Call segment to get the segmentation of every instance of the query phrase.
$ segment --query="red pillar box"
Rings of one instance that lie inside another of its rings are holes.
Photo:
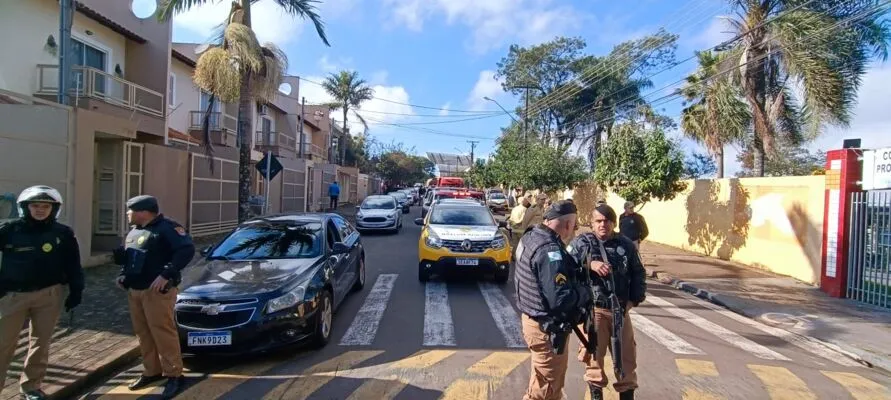
[[[820,289],[833,297],[845,297],[847,287],[849,216],[850,194],[861,190],[857,182],[861,180],[862,172],[861,163],[858,158],[860,150],[854,149],[842,149],[829,151],[826,158],[826,179],[821,272]]]

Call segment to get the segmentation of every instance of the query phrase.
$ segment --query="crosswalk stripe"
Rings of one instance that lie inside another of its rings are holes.
[[[831,361],[840,365],[851,367],[860,367],[859,363],[831,349],[824,343],[802,335],[798,335],[782,329],[770,326],[744,316],[738,314],[724,308],[711,303],[694,298],[689,299],[696,304],[717,312],[722,315],[735,321],[744,324],[781,339],[810,353]]]
[[[403,359],[393,363],[389,367],[388,376],[381,379],[366,379],[364,383],[349,396],[348,400],[358,400],[373,399],[388,400],[394,398],[411,382],[406,375],[409,375],[406,370],[421,370],[429,368],[451,356],[457,352],[453,350],[423,350]]]
[[[883,386],[859,375],[854,373],[840,372],[821,371],[822,374],[834,380],[846,389],[852,396],[856,400],[884,400],[891,399],[891,391]]]
[[[685,320],[693,325],[709,332],[723,340],[757,357],[764,359],[790,361],[788,357],[756,343],[738,334],[693,313],[682,309],[667,301],[658,297],[648,294],[647,300],[674,315]]]
[[[367,360],[383,353],[383,351],[350,351],[312,366],[304,370],[301,377],[290,379],[282,383],[263,396],[263,400],[280,399],[306,399],[313,393],[335,378],[339,371],[350,369]]]
[[[505,341],[506,346],[510,348],[526,348],[527,346],[522,334],[519,315],[516,311],[511,303],[503,293],[500,287],[492,283],[486,282],[479,282],[478,284],[482,294],[496,325],[500,331]]]
[[[375,283],[360,309],[357,313],[348,329],[340,341],[340,345],[372,345],[378,328],[397,278],[399,274],[380,274]]]
[[[215,399],[227,393],[240,384],[272,368],[281,361],[266,361],[268,362],[253,363],[245,365],[241,365],[223,370],[219,373],[210,374],[200,381],[191,386],[177,397],[177,399]]]
[[[447,285],[442,282],[427,282],[425,289],[425,299],[424,329],[423,346],[456,346],[456,342],[452,316],[448,298],[448,294]]]
[[[448,386],[439,400],[488,400],[504,379],[508,375],[530,356],[528,352],[495,352],[469,367],[465,372],[473,377],[458,379]]]
[[[680,374],[686,377],[689,382],[683,389],[683,400],[718,400],[723,398],[716,394],[707,392],[701,389],[709,385],[706,385],[708,378],[714,378],[719,376],[714,363],[710,361],[689,359],[676,359],[675,361]]]
[[[634,328],[639,330],[655,341],[661,344],[669,350],[676,354],[686,354],[701,355],[705,354],[702,350],[684,340],[677,335],[671,332],[647,318],[632,310],[630,314]]]
[[[747,368],[762,381],[771,400],[812,400],[818,398],[808,388],[805,382],[803,381],[786,368],[773,366],[749,364]]]

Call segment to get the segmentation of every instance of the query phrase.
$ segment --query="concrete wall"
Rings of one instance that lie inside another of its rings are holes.
[[[161,210],[165,215],[185,225],[188,217],[188,208],[190,167],[189,152],[151,144],[144,144],[145,165],[150,167],[145,169],[143,192],[154,196],[158,199]]]
[[[688,181],[688,188],[671,201],[646,203],[638,212],[646,218],[650,232],[649,240],[761,268],[812,284],[818,284],[820,273],[824,203],[825,176],[797,176],[792,177],[703,180]],[[589,216],[598,198],[604,198],[620,213],[625,200],[614,194],[602,196],[589,186],[575,188],[573,198],[579,206],[581,216]]]
[[[169,127],[183,133],[188,133],[190,122],[190,111],[199,111],[200,99],[200,91],[194,84],[192,78],[193,68],[174,58],[171,62],[171,71],[175,76],[174,101],[174,106],[169,109],[168,123]]]

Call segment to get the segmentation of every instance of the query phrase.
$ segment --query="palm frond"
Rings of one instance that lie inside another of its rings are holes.
[[[231,60],[227,51],[218,47],[209,49],[201,54],[197,61],[193,77],[193,80],[199,88],[216,96],[224,102],[234,102],[238,100],[240,90],[241,76],[238,69]]]
[[[266,101],[272,101],[278,93],[278,89],[282,82],[285,71],[288,69],[288,60],[286,55],[282,50],[272,43],[266,43],[262,49],[263,59],[263,68],[252,75],[254,94],[259,98]]]
[[[240,67],[255,73],[259,73],[263,67],[262,49],[254,33],[251,28],[243,24],[236,22],[230,22],[226,28],[224,36],[227,44],[227,49],[232,59],[236,60],[240,65]]]
[[[364,117],[355,110],[353,110],[353,114],[357,117],[362,124],[366,133],[369,129],[369,126],[367,122]]]

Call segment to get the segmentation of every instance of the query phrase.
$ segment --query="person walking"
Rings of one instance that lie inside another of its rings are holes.
[[[571,239],[576,227],[577,209],[571,202],[558,201],[544,214],[544,222],[533,227],[522,237],[516,251],[515,287],[524,338],[532,355],[530,381],[523,400],[561,400],[568,361],[568,353],[565,348],[573,327],[582,322],[591,300],[589,289],[582,284],[579,266],[564,248],[564,241]]]
[[[172,398],[181,390],[183,365],[179,338],[174,315],[174,308],[178,291],[177,286],[181,280],[181,272],[194,257],[195,247],[190,236],[180,224],[160,214],[157,198],[142,194],[127,201],[127,217],[132,226],[124,245],[114,251],[115,263],[123,266],[116,283],[119,287],[128,291],[128,301],[133,329],[139,340],[144,370],[141,376],[127,386],[132,390],[138,390],[167,377],[162,396],[165,400]]]
[[[635,212],[635,204],[630,201],[624,203],[624,213],[620,216],[619,223],[619,229],[621,234],[631,240],[639,250],[640,243],[648,236],[648,227],[643,216]]]
[[[579,350],[578,359],[587,366],[584,378],[588,385],[592,400],[603,400],[603,387],[609,383],[604,366],[605,355],[610,348],[614,321],[613,312],[609,298],[613,294],[618,298],[623,316],[621,335],[621,364],[625,376],[615,378],[614,388],[620,395],[620,400],[633,400],[635,390],[638,386],[636,370],[636,346],[632,321],[629,315],[629,311],[644,301],[646,296],[646,274],[635,245],[626,237],[614,231],[616,223],[616,212],[609,206],[604,204],[596,207],[592,214],[593,232],[577,236],[566,249],[576,262],[589,267],[590,278],[594,291],[594,304],[593,321],[596,334],[595,338],[585,338],[596,342],[596,354],[589,354],[583,345]]]
[[[63,308],[63,286],[68,285],[68,294],[64,301],[64,310],[69,312],[81,303],[84,281],[78,242],[72,228],[57,221],[64,201],[61,195],[56,189],[46,186],[34,186],[23,190],[17,200],[20,218],[0,226],[0,251],[2,255],[0,266],[0,382],[4,382],[17,345],[20,332],[27,321],[30,326],[29,345],[20,382],[21,398],[27,400],[40,400],[47,397],[41,389],[48,365],[50,341]]]
[[[338,206],[338,202],[340,191],[339,185],[337,181],[333,181],[329,186],[328,191],[330,199],[329,208],[332,210],[336,210]]]

